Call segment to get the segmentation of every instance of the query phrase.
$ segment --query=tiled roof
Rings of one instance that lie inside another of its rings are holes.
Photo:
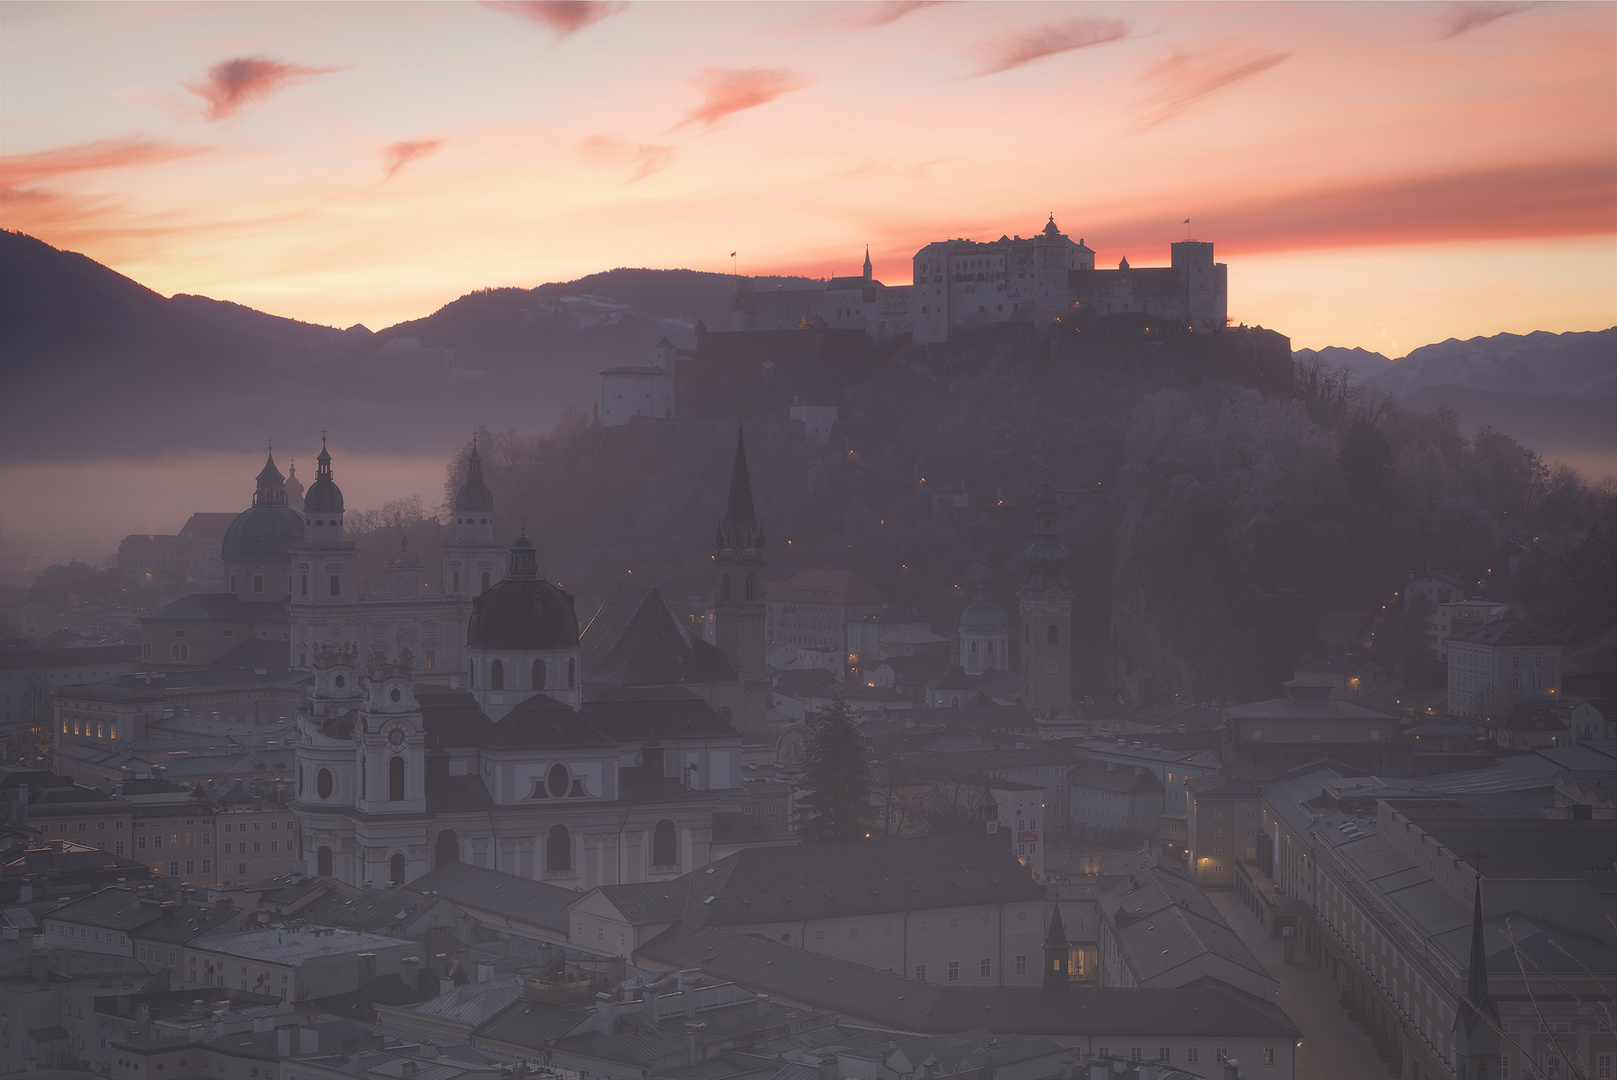
[[[1449,637],[1446,641],[1493,646],[1547,647],[1554,645],[1552,641],[1520,619],[1507,617],[1464,630]]]
[[[540,926],[566,934],[569,924],[567,905],[579,896],[570,889],[463,863],[452,863],[438,867],[409,883],[408,890],[416,894],[434,893],[440,898],[533,925]]]
[[[686,935],[671,929],[640,948],[635,956],[679,968],[698,968],[711,977],[730,980],[755,991],[769,993],[900,1030],[925,1033],[955,1033],[978,1029],[1034,1037],[1162,1035],[1296,1038],[1298,1030],[1278,1007],[1229,987],[1210,986],[1205,989],[1072,988],[1060,994],[1029,988],[945,988],[751,935],[707,927]]]
[[[656,588],[618,585],[586,627],[580,640],[584,681],[593,686],[670,686],[691,683],[733,682],[736,674],[720,650],[694,635],[684,621],[673,613]]]
[[[122,664],[131,662],[140,656],[139,645],[114,645],[79,648],[0,648],[0,670],[9,670],[38,668],[42,669]]]
[[[567,1035],[594,1018],[594,1012],[574,1006],[560,1006],[518,998],[473,1030],[471,1038],[527,1048],[542,1049],[549,1047],[555,1040]]]
[[[1153,771],[1137,766],[1122,765],[1092,759],[1069,771],[1070,784],[1080,786],[1127,794],[1142,794],[1164,791],[1164,786]]]
[[[141,621],[289,621],[288,603],[285,599],[273,602],[257,602],[243,600],[231,593],[190,594],[156,609],[139,614]]]

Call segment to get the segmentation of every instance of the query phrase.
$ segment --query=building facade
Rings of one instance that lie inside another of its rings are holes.
[[[1072,608],[1075,591],[1063,574],[1068,553],[1055,526],[1058,510],[1053,490],[1047,479],[1039,491],[1032,540],[1025,554],[1030,574],[1019,593],[1023,703],[1037,716],[1070,709],[1073,700],[1072,677]]]

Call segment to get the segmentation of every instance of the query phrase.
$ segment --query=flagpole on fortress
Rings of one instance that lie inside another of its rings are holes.
[[[1191,228],[1190,230],[1191,219],[1184,219],[1184,223],[1187,227],[1186,236],[1187,241],[1191,239]]]

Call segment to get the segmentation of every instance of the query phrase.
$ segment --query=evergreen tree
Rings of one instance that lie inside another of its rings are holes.
[[[824,843],[865,839],[872,814],[870,772],[862,741],[845,699],[838,697],[831,704],[815,713],[808,723],[804,762],[805,774],[797,798],[797,821],[800,840],[805,843]]]

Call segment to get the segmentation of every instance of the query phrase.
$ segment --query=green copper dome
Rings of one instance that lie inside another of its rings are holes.
[[[494,495],[484,480],[481,457],[474,440],[468,463],[468,477],[464,484],[457,490],[453,505],[453,511],[457,513],[493,512],[494,508]]]
[[[323,436],[321,452],[317,459],[318,464],[316,480],[310,487],[305,495],[304,508],[305,515],[316,513],[341,513],[344,508],[342,493],[333,480],[330,456]]]
[[[976,597],[965,609],[960,617],[959,630],[960,634],[1003,634],[1009,632],[1009,619],[1004,607],[990,598],[994,578],[991,570],[984,563],[975,574]]]

